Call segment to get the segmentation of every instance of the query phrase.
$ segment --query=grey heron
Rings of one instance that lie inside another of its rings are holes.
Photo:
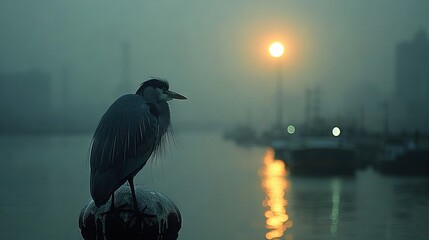
[[[187,99],[184,96],[169,90],[169,85],[167,81],[159,79],[152,79],[142,83],[135,94],[127,94],[117,99],[108,109],[101,119],[92,139],[90,155],[90,192],[96,206],[100,206],[104,204],[111,198],[111,208],[114,208],[114,192],[127,181],[129,182],[135,208],[138,210],[137,200],[135,193],[133,179],[138,172],[144,167],[152,153],[158,149],[163,142],[166,133],[170,127],[170,111],[167,101],[174,99]]]

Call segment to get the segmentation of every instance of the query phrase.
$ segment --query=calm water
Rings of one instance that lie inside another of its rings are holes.
[[[262,148],[243,149],[223,140],[218,134],[177,133],[175,143],[137,175],[135,182],[157,188],[172,199],[177,204],[183,215],[183,224],[179,239],[247,239],[263,239],[279,237],[285,239],[429,239],[429,178],[401,178],[383,177],[369,170],[359,173],[355,178],[300,178],[289,176],[281,162],[274,160],[270,151]],[[87,158],[90,136],[64,136],[42,137],[33,136],[29,137],[0,137],[0,239],[81,239],[77,223],[79,211],[89,198],[89,168]]]

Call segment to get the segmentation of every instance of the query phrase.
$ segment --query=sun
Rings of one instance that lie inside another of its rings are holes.
[[[269,48],[269,53],[270,51],[271,56],[278,58],[282,56],[284,52],[284,48],[283,45],[279,42],[275,42],[271,44]]]

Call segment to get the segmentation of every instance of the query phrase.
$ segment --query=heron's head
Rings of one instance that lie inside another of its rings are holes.
[[[158,79],[150,79],[150,80],[143,82],[135,94],[140,95],[150,102],[156,102],[169,101],[174,99],[178,99],[183,100],[187,99],[185,96],[169,90],[169,84],[166,80]]]

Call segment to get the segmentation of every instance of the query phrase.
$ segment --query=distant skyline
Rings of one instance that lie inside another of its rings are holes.
[[[414,37],[397,45],[396,54],[395,89],[392,101],[390,105],[395,107],[393,114],[394,118],[393,124],[400,126],[398,127],[409,131],[424,130],[429,131],[428,123],[429,121],[429,111],[427,105],[429,101],[429,40],[426,31],[418,31]]]
[[[174,125],[198,121],[216,123],[224,127],[246,122],[247,113],[251,112],[253,124],[265,129],[275,121],[274,88],[275,78],[274,63],[267,51],[269,42],[276,40],[284,41],[286,54],[283,65],[285,96],[285,123],[301,121],[304,115],[305,90],[317,84],[321,86],[322,116],[334,118],[339,115],[353,115],[362,104],[366,106],[367,125],[378,130],[382,127],[379,103],[390,98],[394,91],[395,49],[398,43],[412,39],[419,29],[429,30],[429,1],[417,0],[307,1],[229,1],[223,0],[206,2],[196,1],[147,1],[135,0],[125,1],[49,0],[27,1],[1,0],[0,5],[0,72],[13,72],[37,69],[51,73],[56,91],[54,106],[60,108],[62,72],[66,65],[69,72],[71,101],[78,107],[88,104],[99,107],[101,114],[117,97],[115,90],[122,79],[122,47],[125,41],[130,45],[130,78],[135,86],[152,76],[158,76],[168,79],[172,87],[189,98],[186,104],[172,104]]]

